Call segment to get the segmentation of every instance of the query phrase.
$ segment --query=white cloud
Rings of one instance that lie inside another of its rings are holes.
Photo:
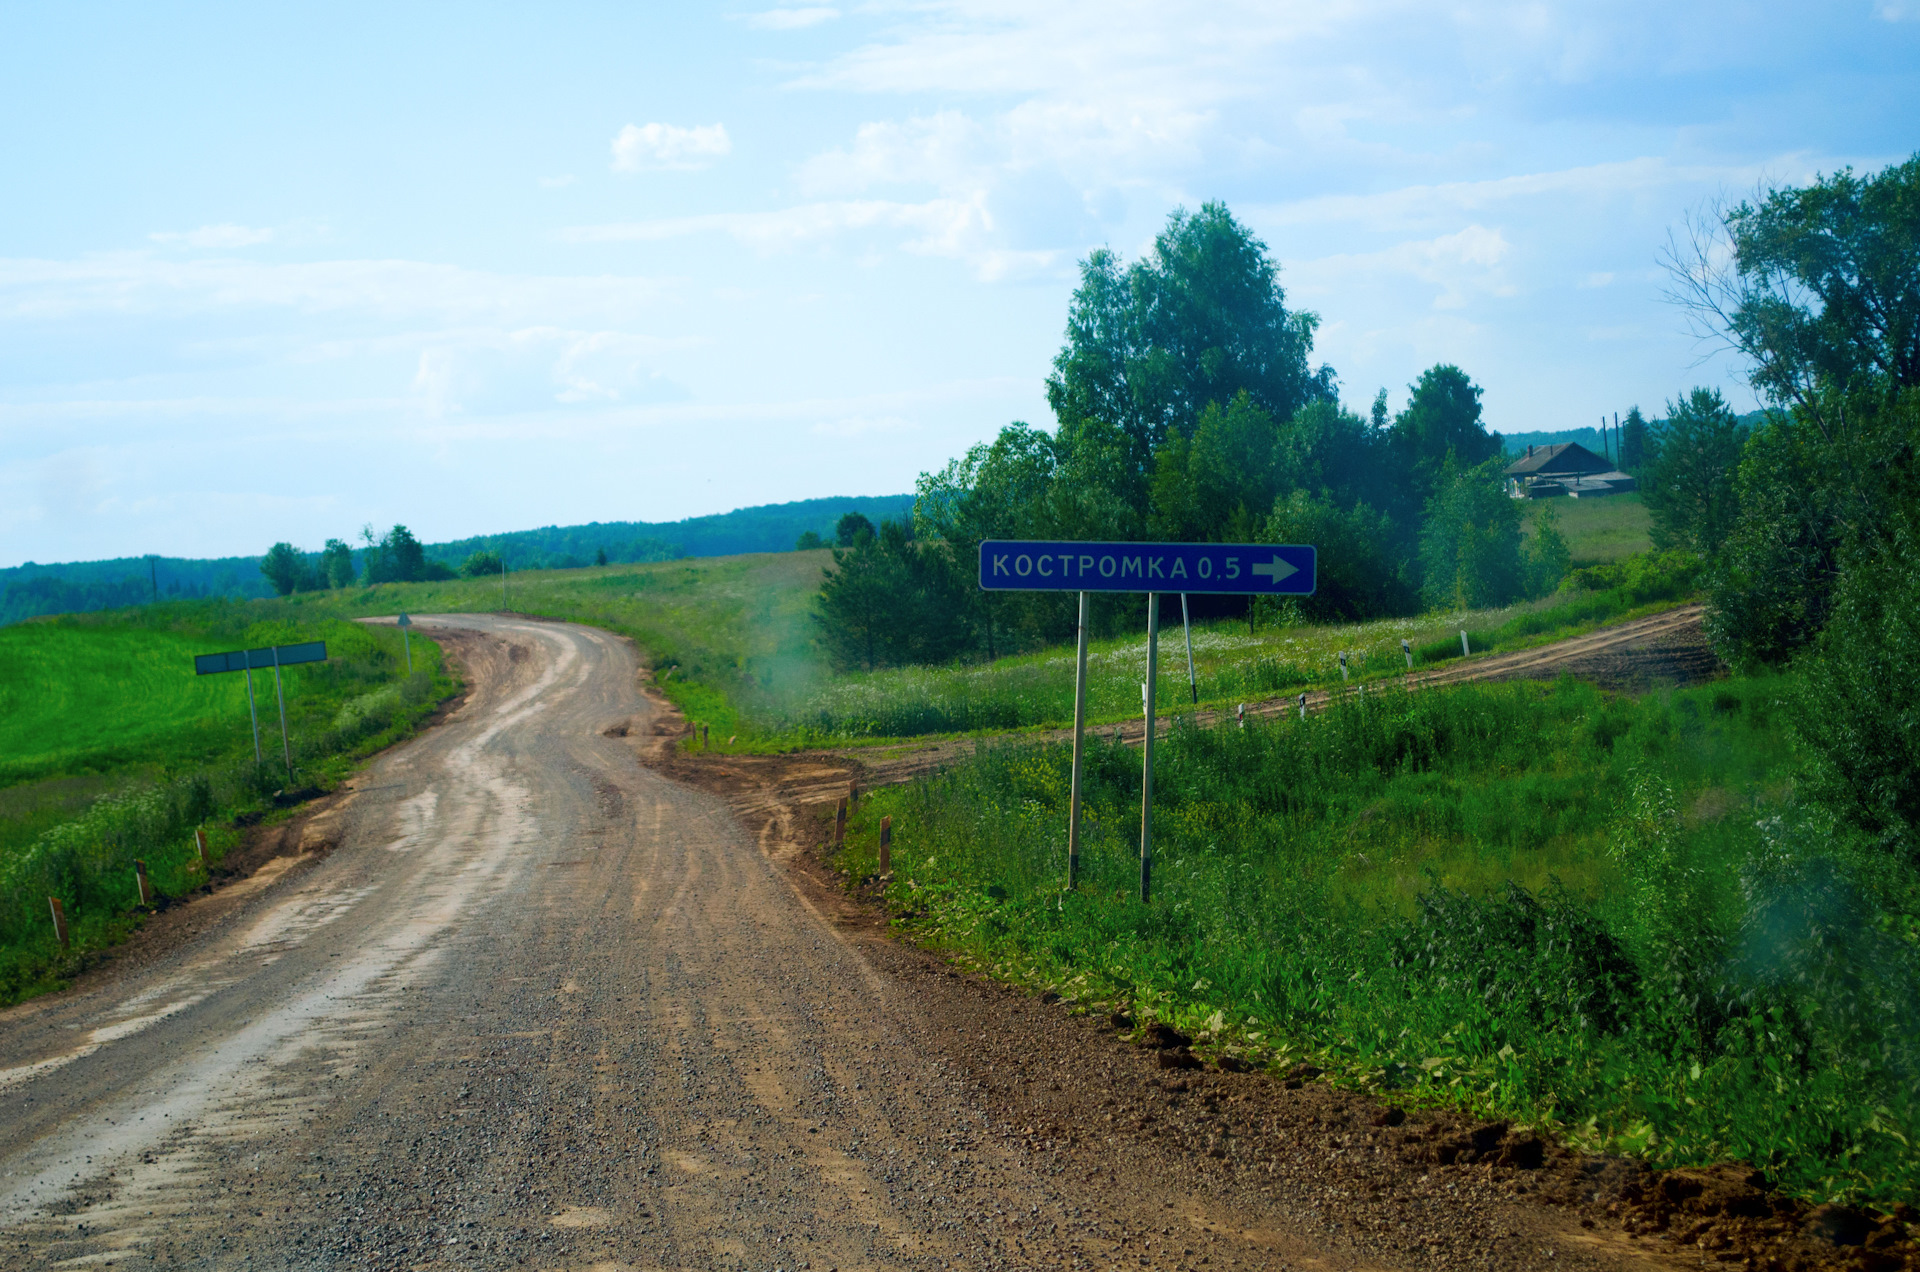
[[[273,264],[244,260],[180,260],[139,252],[97,254],[66,260],[0,257],[0,321],[71,317],[86,314],[183,314],[222,310],[288,310],[302,313],[355,312],[382,318],[424,317],[443,322],[522,322],[533,316],[563,314],[576,321],[621,322],[651,311],[661,295],[659,286],[646,278],[612,275],[581,277],[508,274],[404,260],[340,260]]]
[[[257,245],[272,241],[275,237],[275,231],[267,228],[256,228],[233,224],[217,224],[182,232],[154,232],[148,236],[151,241],[165,245],[204,249],[229,249]]]
[[[1290,272],[1305,285],[1323,294],[1335,294],[1363,279],[1412,278],[1436,289],[1431,305],[1435,310],[1462,310],[1473,297],[1512,297],[1518,290],[1503,269],[1511,250],[1503,231],[1474,223],[1457,232],[1422,240],[1408,240],[1376,252],[1337,254],[1296,264]]]
[[[992,243],[995,222],[982,197],[970,199],[937,198],[921,202],[878,200],[820,201],[767,212],[709,214],[635,222],[572,227],[561,232],[563,240],[580,243],[655,242],[711,233],[724,234],[749,247],[772,255],[863,232],[894,232],[902,250],[915,254],[964,260],[981,279],[994,280],[1046,270],[1063,256],[1058,250],[1013,250]]]
[[[838,18],[841,12],[836,8],[821,6],[804,7],[781,7],[749,15],[746,20],[749,25],[758,29],[777,30],[789,30],[809,27]]]
[[[430,418],[467,414],[515,414],[564,406],[660,403],[686,397],[686,390],[656,369],[664,354],[682,344],[619,331],[580,331],[551,327],[533,327],[510,332],[468,332],[441,339],[420,350],[412,387],[415,399]]]
[[[691,170],[703,167],[731,151],[731,141],[723,124],[701,125],[686,128],[654,122],[643,126],[629,124],[622,128],[611,143],[613,171],[633,173],[651,169]]]

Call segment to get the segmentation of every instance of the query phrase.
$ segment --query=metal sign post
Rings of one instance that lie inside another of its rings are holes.
[[[1198,704],[1197,689],[1197,682],[1194,669],[1188,601],[1187,593],[1182,592],[1181,597],[1181,605],[1187,667],[1189,675],[1191,699],[1194,705]]]
[[[979,584],[983,590],[1079,591],[1080,599],[1075,696],[1075,734],[1068,830],[1068,887],[1077,887],[1087,659],[1089,592],[1143,592],[1148,594],[1148,669],[1143,691],[1144,741],[1141,849],[1141,894],[1143,902],[1151,899],[1151,812],[1159,594],[1180,588],[1186,621],[1185,592],[1249,595],[1311,595],[1316,588],[1317,550],[1309,545],[1200,544],[987,540],[979,548]],[[1193,675],[1188,624],[1189,683],[1197,704],[1197,682]]]
[[[1090,594],[1082,590],[1078,595],[1077,652],[1074,714],[1073,749],[1068,836],[1067,885],[1068,890],[1076,890],[1078,881],[1082,774],[1086,705],[1086,673],[1089,639]]]
[[[408,630],[413,623],[408,615],[403,612],[398,615],[396,625],[401,629],[403,636],[403,644],[406,654],[406,662],[409,677],[413,671],[410,650],[410,640]]]
[[[238,670],[246,672],[250,713],[254,729],[256,764],[261,761],[256,710],[252,691],[251,669],[271,666],[274,670],[283,740],[283,754],[290,783],[293,777],[280,667],[327,660],[325,642],[307,642],[298,644],[194,656],[196,675],[218,674]]]

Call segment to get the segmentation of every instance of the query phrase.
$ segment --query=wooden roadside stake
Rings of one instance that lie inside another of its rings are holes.
[[[850,808],[857,808],[859,793],[857,779],[849,779],[847,796]]]
[[[846,797],[842,797],[838,802],[833,835],[833,847],[837,850],[843,847],[848,815],[848,805]]]
[[[145,860],[135,859],[133,865],[135,870],[140,902],[141,906],[150,906],[152,902],[152,897]]]
[[[50,896],[49,900],[53,924],[57,939],[62,949],[70,948],[68,927],[63,905],[59,898]]]
[[[879,873],[883,879],[890,877],[892,872],[891,855],[891,818],[888,814],[882,818],[880,829],[879,848]]]
[[[700,730],[701,732],[702,746],[703,750],[709,749],[709,727],[703,723]]]

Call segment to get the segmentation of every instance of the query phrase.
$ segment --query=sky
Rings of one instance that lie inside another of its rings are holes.
[[[14,0],[0,24],[0,566],[133,555],[224,556],[406,524],[427,542],[548,524],[669,519],[814,496],[895,493],[1015,419],[1052,427],[1043,387],[1083,257],[1101,245],[1136,258],[1175,209],[1220,199],[1269,246],[1291,305],[1320,315],[1316,349],[1357,411],[1383,386],[1396,409],[1423,368],[1451,361],[1483,385],[1486,423],[1505,432],[1578,427],[1709,384],[1750,408],[1740,366],[1699,339],[1665,295],[1661,251],[1690,218],[1770,184],[1904,161],[1920,144],[1920,0],[1831,3],[1201,3],[1019,3],[979,0],[827,5],[39,4]]]

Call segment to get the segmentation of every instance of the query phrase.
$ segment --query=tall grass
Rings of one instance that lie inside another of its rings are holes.
[[[1009,976],[1102,1004],[1122,1002],[1200,1030],[1208,1041],[1267,1058],[1310,1055],[1349,1078],[1409,1098],[1459,1101],[1556,1127],[1582,1143],[1643,1152],[1663,1164],[1745,1157],[1814,1196],[1910,1197],[1920,1177],[1912,1136],[1920,1127],[1920,1041],[1908,1025],[1920,1000],[1914,875],[1832,834],[1791,800],[1792,753],[1780,724],[1784,682],[1751,679],[1630,702],[1570,682],[1351,695],[1320,717],[1206,731],[1178,727],[1157,754],[1156,900],[1137,903],[1139,753],[1097,746],[1090,762],[1082,889],[1062,891],[1067,749],[1004,745],[912,787],[877,792],[856,817],[844,866],[856,878],[874,869],[873,827],[887,814],[896,828],[890,902],[911,930]]]

